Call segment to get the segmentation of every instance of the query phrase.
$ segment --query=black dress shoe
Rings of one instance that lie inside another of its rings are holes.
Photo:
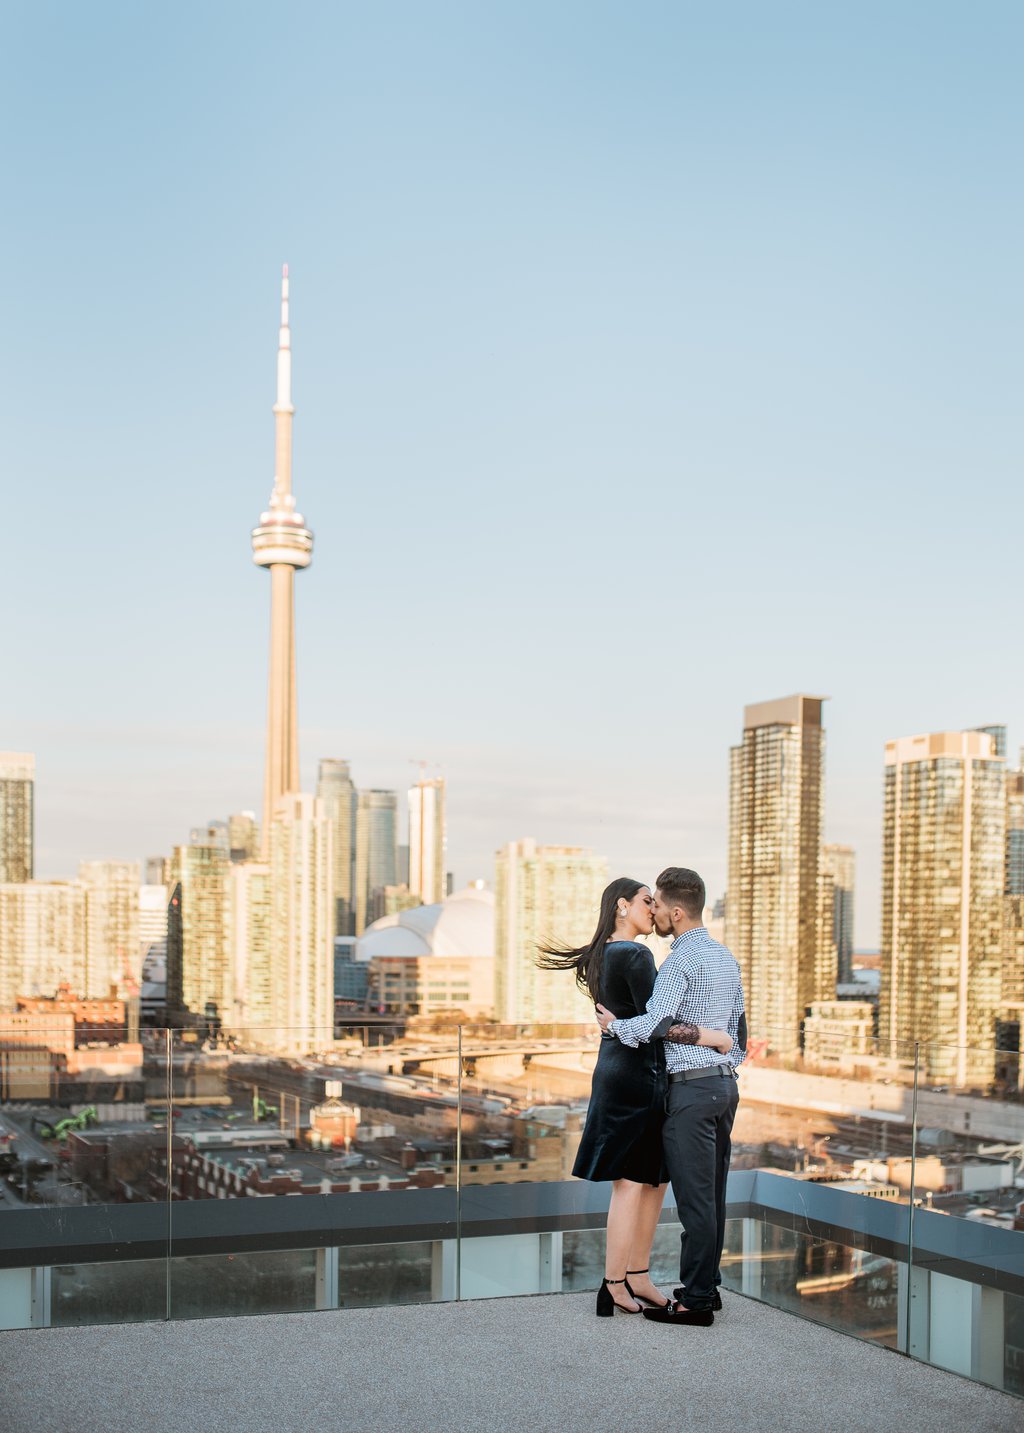
[[[720,1292],[716,1289],[711,1306],[712,1311],[717,1312],[722,1311],[722,1301]],[[673,1292],[673,1300],[680,1301],[685,1299],[685,1287],[678,1287]]]
[[[662,1323],[707,1327],[714,1323],[714,1314],[712,1310],[689,1310],[674,1302],[670,1302],[665,1308],[646,1308],[642,1310],[644,1319]]]

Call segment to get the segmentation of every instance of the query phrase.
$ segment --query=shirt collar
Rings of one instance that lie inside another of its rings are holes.
[[[675,953],[699,942],[701,937],[706,937],[707,933],[705,926],[700,925],[678,935],[673,942],[669,953]]]

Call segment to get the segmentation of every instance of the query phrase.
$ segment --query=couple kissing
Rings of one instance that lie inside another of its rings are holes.
[[[738,1097],[736,1069],[745,1057],[746,1026],[742,985],[736,959],[704,928],[705,885],[691,868],[669,867],[660,874],[653,890],[639,881],[619,877],[604,890],[596,932],[588,945],[573,949],[544,947],[539,963],[545,969],[574,970],[578,985],[592,998],[602,1033],[588,1113],[573,1171],[575,1177],[613,1183],[607,1225],[605,1276],[597,1297],[598,1316],[637,1312],[656,1322],[707,1327],[722,1306],[720,1265],[725,1225],[725,1190]],[[670,1182],[682,1226],[679,1283],[669,1299],[650,1280],[650,1253],[666,1190]],[[643,938],[654,932],[672,939],[671,951],[659,970]]]

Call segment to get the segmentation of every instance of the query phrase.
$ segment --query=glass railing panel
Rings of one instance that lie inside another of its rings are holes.
[[[900,1345],[901,1290],[906,1266],[901,1261],[858,1247],[777,1223],[772,1218],[745,1217],[728,1220],[722,1266],[724,1287],[846,1333],[894,1349]]]
[[[122,1321],[164,1316],[166,1302],[167,1204],[158,1162],[166,1144],[167,1037],[164,1031],[141,1029],[114,1010],[92,1012],[88,1023],[71,1013],[48,1022],[26,1011],[8,1015],[0,1023],[0,1296],[0,1322],[7,1327]],[[109,1245],[110,1262],[98,1262],[99,1252]]]
[[[1017,1052],[982,1046],[972,1047],[921,1043],[918,1051],[919,1081],[914,1169],[914,1225],[910,1352],[931,1363],[1010,1392],[1022,1393],[1021,1314],[1024,1298],[1024,1110],[1018,1086]]]
[[[236,1316],[240,1314],[263,1314],[306,1311],[317,1307],[317,1251],[312,1249],[266,1250],[174,1257],[171,1262],[171,1317],[180,1319]]]
[[[170,1317],[252,1313],[455,1297],[456,1219],[457,1052],[447,1055],[453,1032],[439,1032],[422,1041],[395,1041],[396,1032],[378,1023],[328,1030],[257,1027],[176,1031],[173,1064],[173,1185]]]
[[[765,1189],[765,1197],[780,1206],[767,1220],[753,1210],[729,1221],[722,1274],[726,1286],[859,1337],[899,1349],[906,1345],[914,1102],[913,1046],[876,1039],[869,1018],[847,1017],[841,1006],[834,1020],[808,1026],[794,1049],[791,1037],[753,1027],[740,1078],[741,1097],[733,1132],[733,1172],[764,1172],[787,1182]],[[831,1239],[822,1232],[833,1220],[838,1228]],[[729,1198],[743,1186],[747,1181],[732,1180]]]
[[[81,1263],[53,1266],[49,1271],[50,1322],[53,1327],[95,1324],[113,1324],[163,1320],[166,1316],[166,1258],[158,1260],[120,1260],[102,1263]]]
[[[897,1349],[905,1346],[913,1115],[913,1048],[876,1039],[867,1011],[848,1014],[840,1007],[832,1021],[809,1024],[796,1045],[784,1033],[753,1028],[740,1078],[741,1099],[734,1128],[730,1211],[723,1262],[724,1286],[857,1337]],[[752,1192],[772,1208],[768,1214],[742,1203]]]
[[[359,1308],[428,1303],[454,1296],[444,1290],[444,1249],[439,1249],[435,1241],[418,1241],[341,1246],[338,1250],[338,1303],[340,1307]],[[454,1283],[454,1250],[448,1258],[452,1265],[448,1284]]]

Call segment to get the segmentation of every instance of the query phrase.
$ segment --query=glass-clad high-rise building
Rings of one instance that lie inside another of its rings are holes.
[[[30,753],[0,752],[0,884],[25,882],[34,879],[34,801],[35,757]]]
[[[495,974],[495,1017],[502,1022],[584,1022],[593,1020],[593,1006],[579,990],[571,971],[540,970],[536,964],[541,946],[581,946],[591,939],[596,925],[602,892],[608,881],[607,861],[586,848],[540,845],[533,839],[510,842],[496,855]]]
[[[437,904],[446,896],[446,832],[445,783],[443,777],[418,781],[408,792],[409,838],[407,883],[411,894],[425,904]]]
[[[1001,1048],[1016,1055],[1016,1059],[1010,1061],[1010,1068],[1016,1066],[1016,1083],[1024,1090],[1024,1062],[1021,1058],[1024,1023],[1024,770],[1018,769],[1006,773],[1006,818],[1003,917],[1003,942],[1000,1022],[997,1033],[997,1042]],[[1002,1059],[997,1064],[1006,1069],[1006,1061]]]
[[[827,940],[830,929],[835,951],[837,985],[851,984],[853,976],[855,853],[851,846],[836,844],[825,844],[822,855],[822,873],[825,897],[823,938]]]
[[[383,888],[397,885],[397,835],[398,801],[397,794],[394,790],[371,789],[359,792],[357,801],[354,888],[355,914],[355,933],[361,935],[367,924],[383,912]]]
[[[319,762],[317,798],[324,802],[333,827],[333,882],[335,909],[335,936],[350,936],[355,934],[355,903],[353,896],[357,792],[351,776],[350,763],[343,759],[325,758]]]
[[[994,1078],[994,1044],[1001,997],[1007,777],[992,734],[951,731],[905,738],[886,743],[883,844],[882,971],[879,1032],[909,1057],[917,1043],[926,1074],[959,1085],[986,1085]]]
[[[802,694],[745,707],[742,744],[731,749],[729,864],[726,939],[742,970],[751,1034],[767,1041],[770,1048],[786,1054],[800,1050],[803,1021],[814,1001],[834,999],[836,980],[835,951],[830,928],[823,933],[821,881],[825,734],[822,725],[823,698]]]

